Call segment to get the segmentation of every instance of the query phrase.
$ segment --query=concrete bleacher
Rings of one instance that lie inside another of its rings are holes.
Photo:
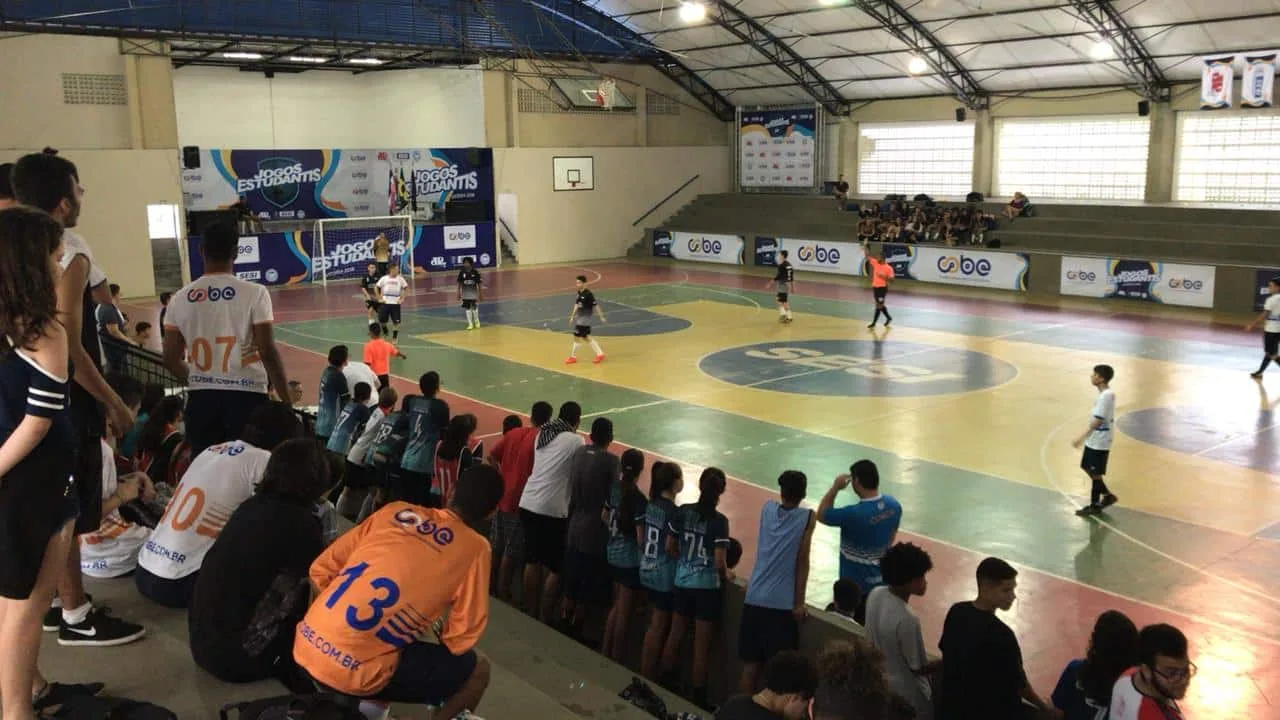
[[[999,239],[1005,248],[1021,251],[1089,255],[1126,255],[1166,260],[1186,260],[1222,264],[1263,265],[1275,263],[1280,242],[1280,212],[1237,208],[1172,205],[1114,205],[1035,202],[1036,217],[1001,222],[1001,228],[987,237]],[[856,236],[857,214],[837,211],[833,198],[811,195],[752,193],[703,194],[679,210],[661,226],[665,229],[712,233],[776,236],[828,241],[849,240]],[[986,212],[998,214],[1004,204],[990,201],[982,206]]]

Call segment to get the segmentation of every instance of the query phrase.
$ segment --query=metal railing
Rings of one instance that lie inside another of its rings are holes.
[[[666,203],[691,184],[700,178],[700,174],[696,174],[690,178],[666,196],[660,200],[639,217],[632,223],[633,227],[637,226]]]

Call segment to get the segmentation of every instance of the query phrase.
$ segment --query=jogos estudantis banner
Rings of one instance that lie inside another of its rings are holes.
[[[1213,307],[1216,273],[1216,267],[1169,263],[1152,260],[1127,258],[1077,257],[1062,257],[1060,284],[1060,294],[1090,297],[1131,299],[1175,305],[1208,308]]]
[[[740,117],[739,144],[740,183],[742,187],[815,187],[817,157],[816,133],[817,113],[816,108],[743,112]]]
[[[482,203],[488,210],[486,217],[493,216],[493,176],[492,149],[484,148],[456,149],[403,149],[201,150],[201,168],[182,172],[184,200],[187,210],[213,210],[230,207],[243,195],[252,213],[259,218],[298,220],[407,214],[449,201]]]

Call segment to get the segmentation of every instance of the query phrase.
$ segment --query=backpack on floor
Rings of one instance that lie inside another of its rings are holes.
[[[118,698],[87,696],[77,696],[60,706],[55,713],[44,715],[45,718],[55,718],[59,720],[177,720],[177,715],[168,709],[149,703]]]
[[[331,694],[318,693],[307,695],[286,695],[227,705],[219,713],[221,720],[276,720],[364,720],[357,703]]]

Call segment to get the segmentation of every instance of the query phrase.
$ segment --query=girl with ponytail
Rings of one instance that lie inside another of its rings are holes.
[[[639,572],[640,554],[638,526],[644,521],[646,500],[636,484],[644,466],[644,456],[639,450],[628,449],[621,456],[619,477],[613,484],[604,508],[604,519],[609,530],[609,539],[606,551],[607,559],[613,574],[614,601],[607,618],[602,645],[602,653],[618,662],[623,662],[629,619],[633,610],[636,595],[641,591]]]
[[[676,513],[675,498],[683,489],[683,478],[679,465],[667,462],[655,462],[652,466],[648,503],[645,508],[642,522],[635,526],[640,549],[640,562],[639,577],[642,586],[647,593],[653,610],[643,643],[641,673],[650,680],[658,680],[658,664],[670,623],[673,600],[675,557],[666,550],[670,524]]]

